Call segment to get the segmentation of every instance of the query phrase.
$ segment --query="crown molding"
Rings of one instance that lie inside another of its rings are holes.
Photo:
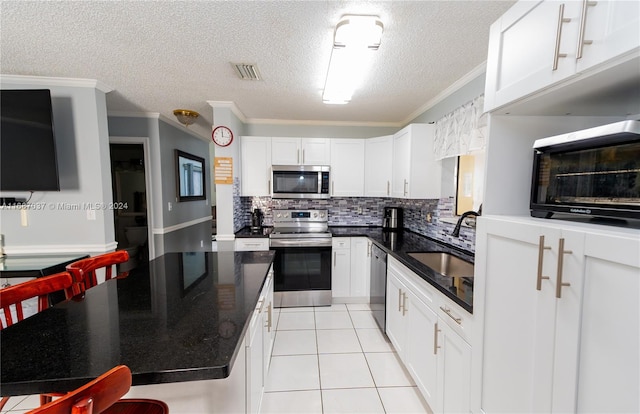
[[[264,125],[268,124],[273,125],[288,125],[333,126],[343,126],[366,127],[402,127],[404,124],[400,122],[367,122],[345,121],[333,121],[311,120],[292,120],[270,119],[263,119],[251,118],[253,119],[248,119],[247,124],[260,124]]]
[[[50,77],[46,77],[26,75],[0,74],[0,82],[5,83],[26,83],[41,86],[55,86],[78,87],[85,87],[94,88],[106,93],[113,91],[114,89],[99,81],[94,79],[70,78]]]
[[[407,125],[414,119],[423,113],[432,108],[437,104],[483,73],[486,72],[486,61],[485,61],[463,76],[433,98],[410,114],[408,117],[403,120],[402,124]]]
[[[206,102],[213,108],[225,108],[230,109],[233,114],[242,122],[246,124],[251,122],[242,112],[233,101],[212,101],[210,100]],[[214,122],[215,124],[215,119]]]

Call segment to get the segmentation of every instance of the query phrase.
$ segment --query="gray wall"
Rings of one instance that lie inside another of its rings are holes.
[[[34,192],[29,204],[33,208],[26,211],[28,226],[21,226],[21,212],[17,210],[0,209],[0,232],[5,235],[5,249],[8,254],[65,252],[100,253],[115,249],[115,239],[113,225],[113,211],[109,209],[95,210],[95,220],[88,220],[87,209],[83,207],[83,203],[112,203],[105,90],[96,87],[97,82],[88,80],[79,81],[30,77],[8,76],[3,75],[0,84],[1,89],[51,89],[57,158],[61,191],[57,192]],[[3,192],[1,196],[28,198],[29,192]]]
[[[149,137],[151,160],[148,164],[153,190],[152,198],[148,204],[153,209],[151,226],[154,236],[155,256],[162,255],[165,251],[196,250],[211,250],[211,224],[208,219],[211,215],[210,199],[211,163],[209,156],[209,143],[181,127],[167,122],[155,115],[147,117],[108,116],[109,132],[112,137]],[[175,149],[205,158],[205,189],[207,198],[203,200],[182,202],[177,201],[175,158]]]

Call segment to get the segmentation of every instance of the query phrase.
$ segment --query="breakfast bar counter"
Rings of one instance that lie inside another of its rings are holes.
[[[241,350],[241,344],[273,260],[272,251],[232,252],[192,252],[168,253],[151,261],[147,267],[132,270],[127,278],[108,281],[86,291],[83,297],[61,303],[5,329],[0,332],[1,384],[2,395],[19,395],[70,391],[122,363],[132,370],[134,385],[217,379],[228,377]]]

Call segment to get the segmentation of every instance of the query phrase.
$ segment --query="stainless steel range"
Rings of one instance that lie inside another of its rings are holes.
[[[328,210],[273,210],[273,230],[270,236],[270,249],[275,251],[274,270],[274,307],[325,306],[331,305],[332,296],[331,289],[331,262],[332,236],[328,229]]]

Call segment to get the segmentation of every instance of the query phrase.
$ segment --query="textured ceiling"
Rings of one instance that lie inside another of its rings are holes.
[[[233,101],[250,122],[261,120],[312,121],[361,124],[374,123],[400,124],[440,93],[486,60],[489,27],[514,1],[105,1],[4,1],[0,3],[0,39],[1,73],[10,74],[97,79],[115,90],[107,95],[108,111],[158,112],[174,120],[172,110],[179,107],[197,110],[202,116],[192,128],[201,135],[209,135],[212,122],[212,108],[206,101]],[[321,95],[331,50],[333,27],[344,14],[378,14],[385,25],[382,43],[374,58],[373,69],[348,105],[323,105]],[[256,63],[263,77],[262,81],[242,81],[236,76],[230,62]]]

